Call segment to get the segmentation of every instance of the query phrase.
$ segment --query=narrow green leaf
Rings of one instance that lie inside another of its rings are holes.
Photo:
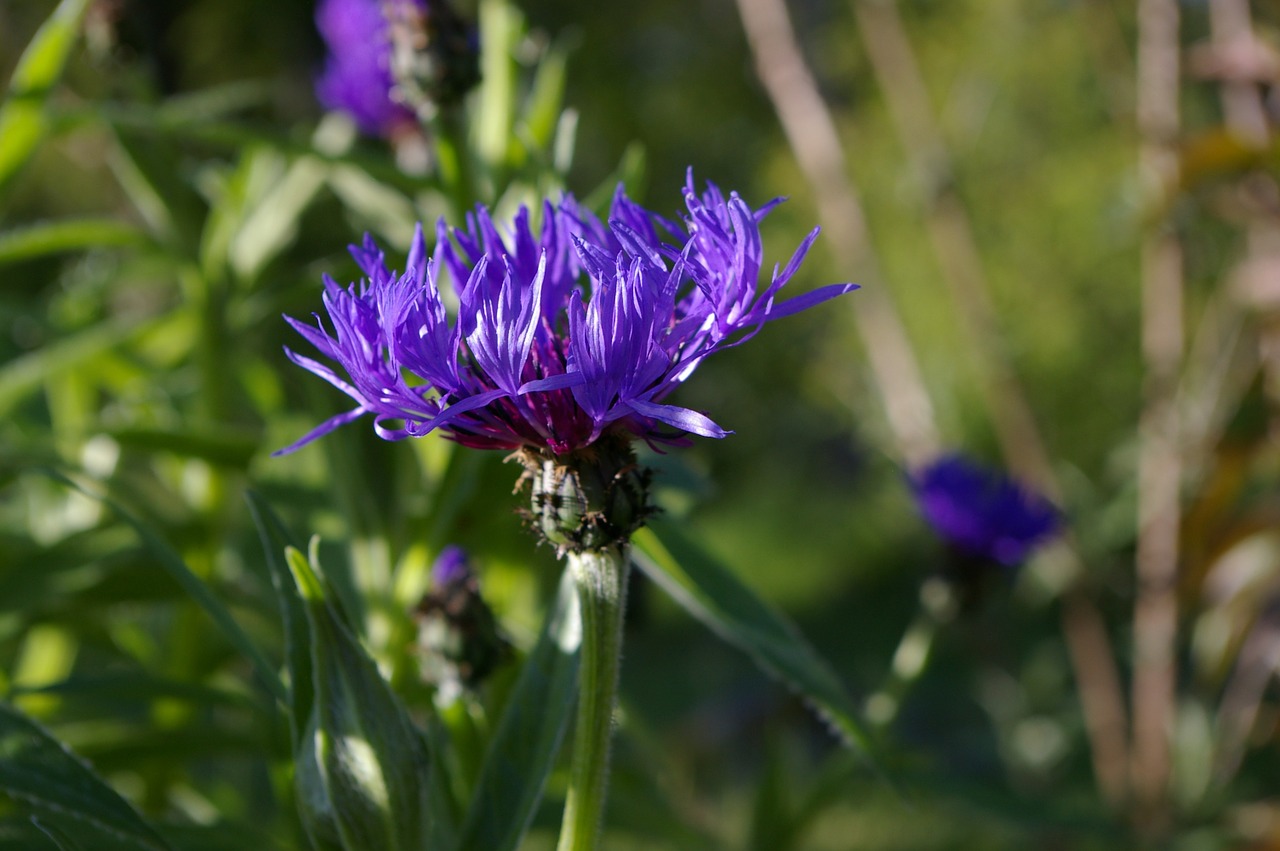
[[[52,819],[70,819],[90,826],[126,843],[125,847],[162,851],[170,847],[130,805],[91,769],[40,726],[8,704],[0,702],[0,790]]]
[[[60,79],[77,36],[81,19],[89,4],[89,0],[63,0],[39,29],[23,54],[11,78],[8,97],[0,110],[0,196],[33,154],[47,130],[48,120],[45,110],[45,102],[50,91]]]
[[[637,564],[676,600],[721,637],[750,655],[762,669],[794,689],[844,742],[870,754],[870,740],[859,719],[853,703],[836,674],[782,614],[776,611],[670,522],[658,518],[632,537]]]
[[[459,840],[458,851],[507,851],[518,847],[534,814],[572,712],[577,685],[581,629],[576,590],[567,570],[539,640],[525,661],[486,754]]]
[[[524,121],[528,137],[539,152],[548,152],[560,120],[567,76],[567,49],[562,45],[554,45],[539,62],[531,91],[526,103]]]
[[[45,470],[46,475],[108,506],[136,531],[145,546],[169,574],[197,604],[210,616],[233,646],[251,661],[264,684],[280,702],[287,702],[288,696],[274,665],[235,620],[225,606],[167,543],[153,532],[133,514],[112,498],[91,491],[56,470]]]
[[[97,247],[115,247],[144,245],[147,241],[146,236],[133,225],[119,220],[98,218],[78,218],[38,223],[0,233],[0,265],[57,253],[82,250]]]
[[[517,69],[513,51],[524,30],[522,15],[514,6],[505,0],[482,0],[478,9],[481,33],[481,81],[477,100],[478,109],[473,119],[475,147],[484,163],[491,168],[507,167],[508,154],[513,150],[512,140],[513,106],[515,99]]]
[[[310,640],[315,691],[312,721],[300,746],[296,762],[316,775],[300,778],[300,796],[308,831],[327,843],[334,827],[346,851],[369,849],[407,851],[453,844],[445,815],[433,803],[430,787],[442,779],[436,778],[426,740],[357,638],[352,634],[319,575],[297,549],[289,547],[284,555],[305,608]]]
[[[253,281],[269,263],[292,243],[297,236],[297,224],[302,214],[317,196],[326,179],[329,167],[314,157],[303,157],[291,162],[282,177],[271,185],[260,197],[250,199],[251,207],[229,247],[229,258],[232,267],[243,280]]]
[[[240,709],[252,712],[260,709],[260,705],[251,700],[247,695],[196,683],[165,679],[141,672],[119,672],[110,674],[78,675],[44,685],[31,687],[13,686],[8,693],[10,698],[28,694],[44,694],[73,697],[79,706],[94,707],[100,712],[111,707],[144,705],[161,700],[186,702],[204,709]]]
[[[261,495],[250,490],[246,495],[251,514],[258,529],[285,631],[285,646],[289,684],[290,726],[294,748],[298,747],[312,714],[314,685],[312,676],[310,638],[304,605],[298,593],[288,566],[284,559],[286,548],[297,548],[296,542],[284,524]]]

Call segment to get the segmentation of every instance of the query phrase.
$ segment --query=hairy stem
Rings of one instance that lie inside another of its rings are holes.
[[[594,851],[598,846],[607,788],[610,750],[620,662],[627,573],[629,562],[625,545],[568,555],[568,568],[578,588],[583,630],[578,707],[569,787],[557,851]]]

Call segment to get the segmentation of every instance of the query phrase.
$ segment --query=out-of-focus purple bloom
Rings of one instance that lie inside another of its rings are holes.
[[[426,0],[321,0],[316,15],[317,27],[329,50],[324,70],[316,83],[317,97],[325,107],[348,113],[363,133],[376,136],[389,136],[396,126],[414,121],[413,111],[391,99],[394,82],[391,65],[392,51],[391,27],[387,16],[397,6],[404,6],[421,13],[427,9]]]
[[[1017,566],[1035,548],[1057,532],[1061,524],[1060,514],[1048,500],[998,472],[983,468],[958,455],[946,455],[932,462],[912,476],[911,481],[916,500],[926,520],[943,539],[963,553],[988,559],[1007,566]]]
[[[758,223],[777,201],[753,211],[735,192],[726,197],[713,184],[698,195],[690,170],[684,192],[687,212],[678,224],[634,204],[619,188],[606,225],[566,195],[557,203],[545,202],[537,230],[527,209],[521,209],[505,237],[483,207],[468,215],[465,227],[450,228],[440,221],[433,254],[418,228],[403,273],[390,271],[378,246],[369,238],[351,251],[366,277],[345,289],[326,277],[324,300],[332,332],[318,316],[315,326],[285,317],[345,377],[328,364],[285,350],[292,361],[330,382],[357,402],[356,407],[327,421],[284,451],[289,452],[349,421],[370,413],[378,435],[392,440],[439,431],[459,443],[476,448],[532,449],[560,455],[588,446],[606,435],[657,442],[682,442],[690,435],[720,438],[729,433],[702,413],[663,401],[710,355],[747,340],[768,323],[857,288],[852,283],[826,286],[785,301],[778,300],[818,233],[810,233],[784,268],[775,267],[766,287],[758,286],[763,259]],[[451,317],[439,284],[445,281],[459,305]]]
[[[443,548],[433,564],[431,572],[432,586],[439,587],[454,584],[465,581],[472,575],[468,554],[460,547],[452,544]]]

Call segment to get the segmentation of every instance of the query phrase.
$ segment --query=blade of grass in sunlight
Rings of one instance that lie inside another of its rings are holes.
[[[59,80],[78,35],[80,21],[89,5],[89,0],[63,0],[37,32],[20,59],[11,79],[7,98],[0,110],[0,199],[14,178],[34,153],[45,134],[49,123],[44,106],[49,93]]]

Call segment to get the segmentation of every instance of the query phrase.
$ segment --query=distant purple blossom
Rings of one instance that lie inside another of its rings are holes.
[[[768,321],[792,314],[857,288],[852,283],[826,286],[785,301],[777,299],[817,236],[816,228],[761,291],[762,250],[758,223],[779,201],[754,211],[734,192],[727,197],[713,184],[697,194],[690,170],[684,192],[687,212],[677,224],[634,204],[619,187],[606,225],[568,196],[543,203],[540,227],[534,228],[530,211],[522,207],[505,237],[482,206],[458,229],[439,222],[435,249],[430,255],[420,227],[415,235],[403,273],[389,271],[380,248],[369,237],[351,252],[367,278],[344,289],[326,276],[324,300],[332,333],[318,316],[315,326],[285,317],[302,336],[343,371],[286,349],[291,360],[347,393],[357,406],[325,422],[283,452],[291,451],[365,414],[373,415],[376,433],[390,441],[437,431],[470,447],[508,449],[530,447],[560,455],[590,445],[607,433],[656,442],[681,441],[690,434],[718,438],[729,433],[702,413],[663,401],[710,355],[749,339]],[[443,280],[454,297],[440,291]]]
[[[398,4],[423,12],[427,7],[425,0],[321,0],[316,15],[317,27],[329,50],[324,70],[316,83],[316,95],[324,107],[348,113],[363,133],[375,136],[389,136],[396,126],[414,121],[413,111],[391,99],[394,83],[391,67],[392,46],[388,10]]]
[[[961,552],[989,559],[1007,566],[1017,566],[1034,549],[1058,531],[1061,523],[1059,512],[1048,500],[998,472],[985,469],[958,455],[948,455],[935,460],[912,476],[911,483],[917,503],[926,520],[941,537]]]
[[[432,585],[438,587],[458,583],[464,581],[472,575],[469,557],[466,551],[459,546],[451,544],[443,548],[433,564],[431,571]]]

